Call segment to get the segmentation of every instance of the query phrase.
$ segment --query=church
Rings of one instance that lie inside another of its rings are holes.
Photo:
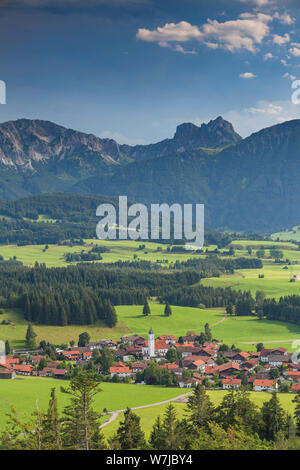
[[[170,347],[164,340],[155,340],[155,335],[153,330],[152,327],[149,331],[148,336],[148,341],[146,341],[142,348],[142,354],[144,359],[152,359],[152,358],[165,356]]]

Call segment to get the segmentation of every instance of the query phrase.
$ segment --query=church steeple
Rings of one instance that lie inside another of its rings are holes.
[[[153,329],[152,328],[149,330],[148,337],[148,349],[149,357],[155,357],[155,337]]]

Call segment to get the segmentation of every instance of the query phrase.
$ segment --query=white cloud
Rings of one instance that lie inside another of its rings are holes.
[[[290,25],[294,24],[296,20],[292,17],[286,12],[282,14],[279,14],[277,11],[274,15],[274,18],[278,19],[282,24]]]
[[[290,42],[291,39],[289,34],[287,33],[283,36],[279,36],[281,35],[275,34],[273,36],[273,43],[277,45],[283,45],[289,42]]]
[[[199,27],[184,21],[177,23],[168,23],[161,27],[157,27],[154,31],[139,27],[136,37],[141,40],[148,42],[155,42],[162,47],[166,47],[166,44],[174,42],[180,43],[195,40],[205,44],[207,47],[215,49],[221,47],[231,52],[239,51],[244,49],[253,53],[257,52],[257,48],[270,33],[270,29],[268,23],[273,20],[272,16],[261,13],[244,13],[238,19],[221,22],[214,20],[208,19],[206,23]]]
[[[260,101],[252,107],[239,110],[232,110],[224,114],[224,118],[232,122],[237,132],[241,135],[245,137],[251,133],[256,132],[266,127],[272,126],[280,123],[294,119],[300,119],[300,106],[293,105],[291,101],[280,101],[274,102]]]
[[[158,27],[153,31],[142,28],[138,29],[137,38],[147,42],[156,42],[160,43],[175,42],[184,42],[189,41],[195,39],[200,39],[202,35],[197,26],[193,26],[189,23],[185,21],[182,21],[178,23],[167,23],[162,27]]]
[[[270,0],[240,0],[241,3],[251,3],[255,5],[255,6],[259,6],[260,7],[268,5],[272,3]]]
[[[286,72],[283,76],[283,78],[287,78],[291,80],[292,81],[296,80],[297,77],[293,75],[289,74],[291,73]]]
[[[300,57],[300,48],[296,47],[291,48],[289,49],[289,53],[295,57]]]
[[[256,75],[251,72],[246,72],[239,75],[242,78],[247,79],[251,79],[256,77]]]
[[[264,57],[265,60],[268,60],[274,58],[273,54],[269,52],[270,53],[266,53]]]

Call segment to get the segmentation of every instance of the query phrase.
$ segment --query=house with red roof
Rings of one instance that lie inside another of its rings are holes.
[[[293,392],[298,393],[300,392],[300,379],[297,384],[293,384],[291,388],[292,393]]]
[[[13,368],[13,369],[17,375],[21,375],[30,376],[32,372],[34,369],[34,367],[30,365],[15,365]]]
[[[223,379],[222,380],[222,385],[223,389],[239,389],[241,385],[241,379],[239,379],[231,377],[227,377]]]
[[[158,337],[158,339],[164,341],[168,344],[175,344],[177,342],[177,338],[175,336],[171,335],[162,335]]]
[[[0,379],[14,379],[16,375],[16,374],[12,367],[11,366],[7,366],[1,363],[0,364]]]
[[[267,391],[272,392],[277,390],[278,388],[278,384],[276,380],[256,379],[253,382],[253,387],[255,391]]]
[[[109,372],[113,378],[114,375],[118,375],[120,378],[129,377],[132,375],[132,371],[129,367],[125,366],[117,367],[119,366],[112,366],[111,368],[110,366]]]
[[[221,379],[222,377],[225,378],[225,377],[233,375],[235,372],[239,372],[240,370],[240,366],[238,363],[234,362],[228,362],[217,367],[218,373]]]

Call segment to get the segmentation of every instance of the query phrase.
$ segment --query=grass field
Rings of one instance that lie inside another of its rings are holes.
[[[224,309],[201,309],[186,307],[172,306],[172,317],[164,317],[164,305],[150,302],[151,315],[147,316],[142,315],[143,306],[118,306],[117,309],[119,320],[126,325],[132,332],[143,335],[147,335],[150,328],[152,327],[156,335],[167,334],[172,334],[176,336],[184,335],[189,331],[193,331],[197,333],[203,331],[205,323],[213,324],[220,321],[224,317],[225,313]]]
[[[174,254],[167,252],[167,245],[165,245],[149,242],[137,242],[129,240],[125,241],[115,241],[85,240],[86,245],[82,246],[69,246],[49,245],[48,249],[44,251],[45,245],[29,245],[25,246],[7,245],[0,246],[0,254],[6,259],[16,256],[18,260],[23,262],[26,266],[33,266],[35,262],[44,263],[49,267],[57,267],[66,266],[71,263],[65,262],[64,253],[79,253],[83,250],[88,251],[95,245],[101,245],[109,248],[110,252],[102,254],[103,260],[99,262],[113,263],[120,260],[124,261],[145,260],[154,262],[158,261],[172,263],[178,260],[185,261],[193,256],[197,256],[188,251],[185,253],[178,253]],[[144,249],[139,249],[139,245],[145,245]]]
[[[0,383],[0,429],[4,428],[6,420],[6,415],[9,411],[11,405],[15,405],[18,413],[20,417],[38,407],[40,409],[46,409],[48,404],[51,388],[56,388],[59,408],[61,411],[67,404],[69,400],[69,396],[61,392],[61,386],[67,387],[68,382],[47,378],[32,378],[26,377],[13,380],[2,380]],[[98,412],[102,412],[105,407],[109,411],[124,409],[128,406],[135,407],[155,403],[174,398],[186,392],[184,389],[122,384],[102,383],[101,386],[102,391],[96,398],[94,407]],[[141,424],[147,435],[148,435],[157,416],[163,414],[167,405],[165,404],[134,411],[141,417]],[[295,395],[291,394],[280,394],[280,399],[283,406],[288,412],[293,413],[294,405],[292,401]],[[271,395],[267,393],[251,392],[251,399],[260,407]],[[224,396],[225,391],[208,391],[209,394],[214,404],[218,405]],[[122,417],[121,414],[112,424],[104,428],[105,435],[109,436],[115,432]],[[174,403],[179,417],[183,417],[185,405],[181,403]]]
[[[60,411],[69,401],[69,397],[60,390],[61,386],[67,387],[68,381],[61,381],[49,378],[35,378],[27,377],[25,378],[17,378],[13,380],[1,380],[0,385],[0,430],[6,422],[6,415],[10,410],[10,405],[15,405],[17,410],[20,415],[34,410],[37,406],[41,409],[46,409],[48,404],[51,388],[56,388]],[[130,407],[146,405],[170,399],[185,393],[185,389],[173,388],[122,384],[102,383],[101,386],[102,392],[96,397],[95,404],[95,409],[101,413],[105,407],[109,411],[113,411],[119,409],[124,409],[128,406]]]
[[[141,418],[141,424],[142,428],[146,434],[146,437],[149,438],[150,433],[157,416],[162,416],[166,410],[167,404],[166,404],[133,411]],[[293,414],[295,405],[292,402],[294,395],[292,394],[280,394],[279,397],[283,407],[287,411],[291,414]],[[264,402],[269,400],[271,395],[266,392],[250,392],[251,398],[257,406],[261,407]],[[115,433],[120,423],[123,419],[123,414],[120,414],[116,420],[103,429],[105,436],[110,437]],[[226,392],[224,391],[207,391],[211,399],[216,406],[220,404]],[[178,403],[174,403],[177,412],[178,418],[183,418],[185,415],[185,409],[186,405],[182,403]]]
[[[208,309],[204,310],[186,307],[172,307],[173,316],[166,318],[163,313],[164,306],[150,301],[151,314],[148,318],[142,315],[143,306],[120,306],[116,307],[119,320],[117,326],[112,329],[107,327],[100,323],[93,325],[71,326],[60,327],[58,326],[35,325],[34,329],[37,334],[37,342],[44,340],[54,344],[65,344],[73,340],[77,341],[80,333],[87,331],[90,335],[92,341],[107,338],[117,340],[125,334],[136,333],[147,336],[149,329],[153,327],[156,335],[165,334],[184,335],[189,331],[202,332],[205,323],[213,324],[221,320],[225,314],[223,309]],[[3,315],[0,316],[0,323],[4,320],[8,320],[13,323],[9,325],[0,325],[0,339],[4,341],[8,339],[14,348],[23,348],[25,344],[24,340],[28,324],[20,313],[16,311],[9,311],[5,310]]]
[[[283,269],[285,265],[265,264],[262,269],[252,269],[236,271],[234,275],[227,275],[216,278],[203,279],[201,283],[206,286],[219,287],[230,287],[237,290],[250,290],[254,297],[257,290],[263,290],[268,297],[280,298],[281,296],[295,294],[300,295],[300,282],[291,283],[290,279],[300,271],[300,266],[288,266],[288,269]],[[258,274],[263,274],[264,278],[260,279]]]
[[[274,347],[280,346],[286,347],[292,352],[292,340],[300,339],[300,326],[282,322],[272,322],[265,320],[260,321],[255,317],[225,317],[225,309],[201,309],[185,307],[172,306],[172,317],[164,317],[164,306],[154,302],[150,302],[151,315],[144,317],[142,313],[142,306],[116,306],[119,320],[117,326],[112,329],[105,327],[100,322],[95,325],[69,326],[63,327],[34,325],[34,329],[37,334],[37,342],[44,340],[54,344],[67,344],[72,340],[77,341],[80,333],[87,331],[90,335],[92,341],[107,338],[117,340],[124,335],[134,333],[147,337],[148,330],[153,327],[156,337],[162,334],[172,334],[178,337],[190,331],[197,333],[203,331],[205,323],[210,323],[213,335],[216,339],[221,340],[230,345],[234,344],[243,349],[251,351],[255,349],[255,345],[244,343],[261,342],[266,343],[275,341]],[[10,325],[0,325],[0,340],[9,340],[12,346],[17,349],[25,346],[24,340],[27,327],[27,323],[18,311],[6,311],[0,318],[0,323],[3,319],[12,321]]]
[[[34,325],[34,330],[37,335],[37,345],[42,339],[53,344],[68,344],[72,339],[77,343],[79,334],[85,331],[89,333],[92,341],[94,341],[105,338],[117,340],[122,336],[131,332],[126,325],[119,321],[116,327],[112,329],[105,326],[100,321],[96,325],[68,326],[62,327],[56,326]],[[25,347],[25,337],[28,324],[20,313],[16,311],[5,311],[4,315],[0,315],[0,340],[4,341],[9,340],[12,347],[16,349],[20,349]],[[12,325],[2,325],[1,323],[3,319],[12,321]]]
[[[276,240],[278,239],[282,241],[291,240],[300,241],[300,226],[296,226],[291,229],[292,230],[287,230],[283,232],[274,233],[271,237],[272,239]]]

